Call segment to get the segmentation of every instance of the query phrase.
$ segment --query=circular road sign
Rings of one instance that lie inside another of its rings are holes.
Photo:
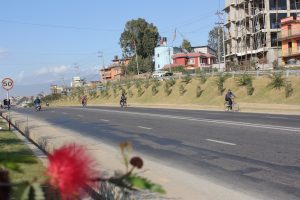
[[[13,83],[14,83],[12,79],[10,78],[6,78],[2,80],[2,85],[3,89],[7,90],[7,91],[13,88]]]

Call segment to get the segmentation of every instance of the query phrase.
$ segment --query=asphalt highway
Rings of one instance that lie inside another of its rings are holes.
[[[195,174],[209,177],[210,179],[241,191],[257,193],[272,199],[300,199],[300,116],[225,112],[172,109],[164,109],[144,108],[92,107],[83,108],[77,107],[69,107],[53,108],[49,107],[37,112],[32,109],[15,109],[16,112],[34,116],[47,121],[54,125],[78,131],[83,135],[117,146],[121,142],[127,140],[132,142],[135,150],[145,154],[159,159],[167,165]]]

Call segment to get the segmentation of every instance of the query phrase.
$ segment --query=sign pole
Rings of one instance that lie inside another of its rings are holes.
[[[10,103],[9,94],[9,90],[7,90],[7,95],[8,109],[8,119],[9,131],[11,131],[11,124],[10,109]]]

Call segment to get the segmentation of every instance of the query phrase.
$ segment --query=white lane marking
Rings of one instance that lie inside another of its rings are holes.
[[[81,115],[77,114],[79,115],[75,115],[78,117],[83,118],[85,116]]]
[[[109,120],[104,119],[100,119],[100,120],[105,122],[109,122]]]
[[[63,112],[62,113],[62,114],[67,115],[69,113]]]
[[[52,110],[51,112],[53,113],[56,112]]]
[[[271,117],[267,116],[266,118],[273,119],[287,119],[289,118],[283,117]]]
[[[217,143],[224,144],[228,145],[235,146],[236,144],[228,142],[221,141],[217,140],[210,139],[206,139],[206,141],[208,141]]]
[[[242,126],[260,128],[266,129],[281,130],[293,132],[300,132],[300,128],[291,127],[281,126],[268,125],[251,123],[241,122],[232,121],[218,120],[209,119],[201,118],[194,118],[181,116],[163,115],[159,114],[143,113],[134,112],[126,111],[127,112],[121,111],[112,110],[98,109],[89,109],[88,107],[89,110],[99,112],[119,113],[124,114],[130,114],[135,115],[148,116],[164,118],[177,119],[194,121],[211,123],[222,124],[238,126]],[[79,109],[77,108],[71,108],[74,109]]]
[[[141,126],[138,126],[139,128],[144,129],[151,130],[152,128],[145,127]]]

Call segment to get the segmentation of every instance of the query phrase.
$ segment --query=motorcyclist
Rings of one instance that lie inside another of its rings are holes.
[[[41,109],[41,99],[40,101],[39,97],[36,97],[35,101],[34,99],[34,104],[36,109],[39,110]]]
[[[36,106],[41,104],[41,99],[40,101],[39,97],[36,97],[36,100],[35,98],[34,103]]]
[[[121,94],[120,100],[120,104],[122,104],[123,101],[124,105],[128,104],[126,103],[127,99],[124,92]]]
[[[227,101],[230,109],[231,111],[232,109],[233,100],[231,100],[235,97],[236,97],[232,92],[229,88],[225,96],[225,101]]]

